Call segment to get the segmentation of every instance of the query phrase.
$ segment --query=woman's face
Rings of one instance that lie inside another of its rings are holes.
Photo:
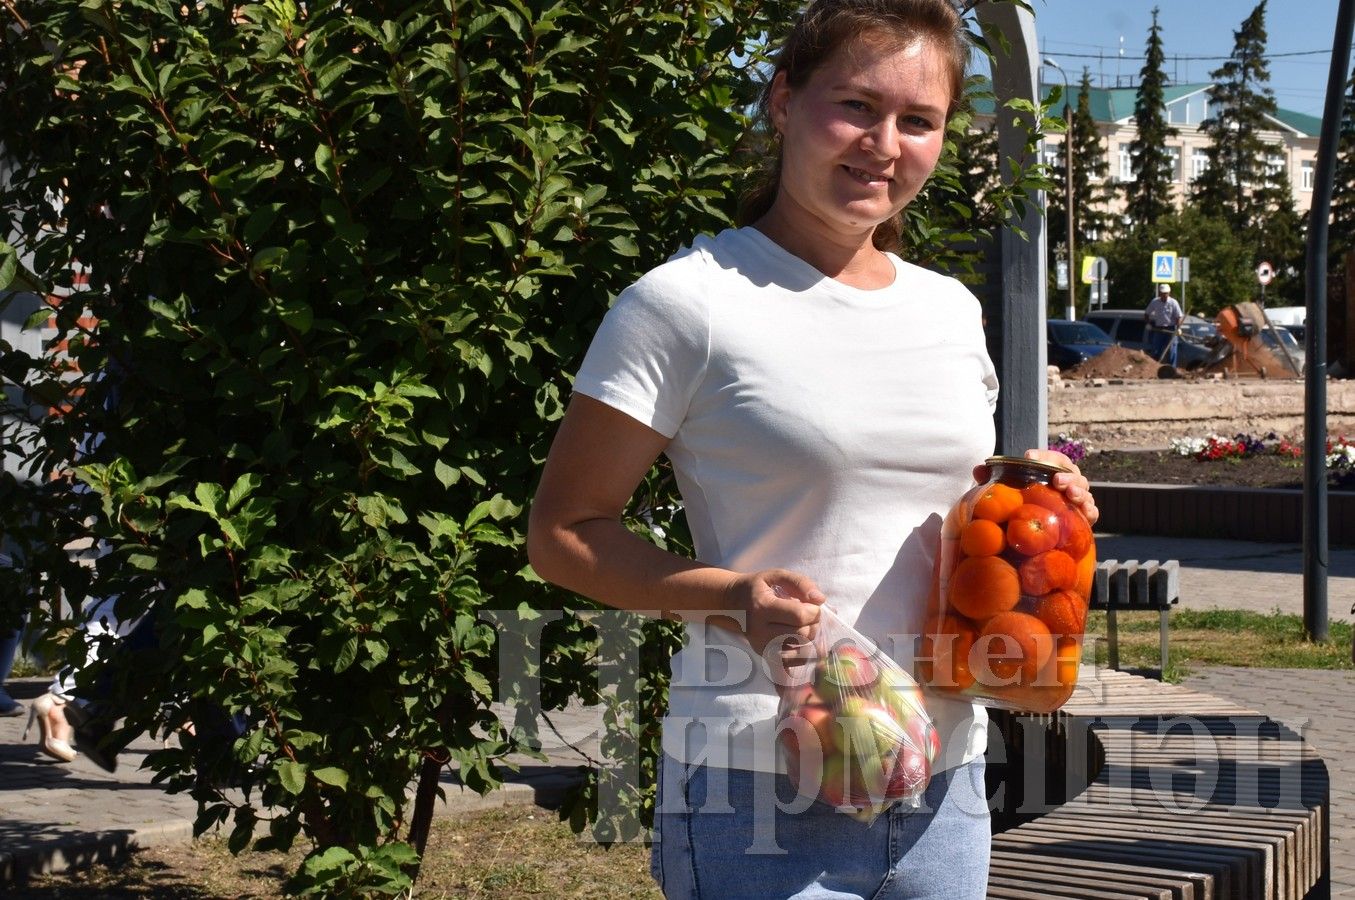
[[[902,210],[915,197],[933,171],[942,149],[951,88],[945,55],[922,39],[902,48],[893,43],[866,38],[847,43],[827,58],[800,88],[791,88],[780,73],[773,84],[770,109],[772,122],[782,136],[782,171],[776,205],[803,223],[857,239]]]

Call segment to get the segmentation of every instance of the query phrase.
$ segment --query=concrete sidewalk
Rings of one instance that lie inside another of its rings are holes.
[[[38,754],[35,740],[21,741],[25,719],[0,718],[0,887],[21,871],[57,871],[115,857],[128,849],[191,839],[195,805],[189,797],[165,794],[139,766],[155,743],[138,740],[122,757],[118,774],[109,775],[83,759],[60,765]],[[1333,896],[1355,898],[1355,756],[1355,671],[1209,669],[1193,674],[1187,685],[1234,701],[1285,723],[1311,740],[1326,761],[1331,777]],[[1182,605],[1187,608],[1235,608],[1302,613],[1302,550],[1296,546],[1098,535],[1098,555],[1104,559],[1179,559],[1182,565]],[[532,762],[502,790],[483,798],[444,778],[448,799],[437,812],[443,815],[515,803],[548,803],[558,798],[585,759],[571,744],[597,759],[597,738],[602,726],[599,709],[578,707],[550,715],[559,735],[543,727],[543,749],[551,760],[548,765]],[[1329,618],[1349,620],[1355,596],[1355,549],[1331,552],[1329,591]],[[11,693],[25,703],[46,690],[46,678],[10,681]]]
[[[53,760],[38,751],[36,725],[26,742],[21,738],[27,718],[0,718],[0,897],[5,894],[4,885],[27,873],[59,872],[113,859],[129,850],[192,840],[196,804],[187,794],[171,795],[152,783],[153,772],[140,768],[148,753],[158,748],[158,742],[142,737],[120,755],[117,773],[109,774],[81,756],[69,764]],[[601,709],[577,706],[549,715],[556,730],[542,725],[542,750],[549,760],[545,763],[526,757],[515,758],[521,767],[502,788],[484,797],[463,787],[445,770],[441,782],[447,799],[438,805],[435,815],[442,816],[518,804],[556,805],[580,776],[577,768],[589,757],[600,758],[599,737],[603,728]],[[47,689],[49,678],[26,678],[7,681],[8,692],[25,705]]]
[[[1303,549],[1301,545],[1185,538],[1098,534],[1095,539],[1098,560],[1179,560],[1181,567],[1181,607],[1188,609],[1239,609],[1262,613],[1283,612],[1303,616]],[[1355,601],[1355,548],[1330,548],[1328,556],[1328,620],[1350,622]]]

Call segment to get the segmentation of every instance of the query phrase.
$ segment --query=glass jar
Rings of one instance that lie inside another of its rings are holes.
[[[1052,486],[1052,477],[1064,468],[1017,457],[995,456],[986,460],[990,478],[971,489],[954,505],[943,522],[941,546],[918,658],[918,681],[928,689],[992,706],[1034,712],[1052,712],[1068,700],[1076,683],[1089,600],[1096,563],[1093,531],[1083,514]]]

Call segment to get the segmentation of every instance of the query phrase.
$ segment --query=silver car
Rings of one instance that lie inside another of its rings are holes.
[[[1285,354],[1281,351],[1281,347],[1288,353],[1289,357],[1297,367],[1299,376],[1305,373],[1306,365],[1306,354],[1302,343],[1297,340],[1287,327],[1273,324],[1261,330],[1261,336],[1266,348],[1279,359],[1284,360]]]

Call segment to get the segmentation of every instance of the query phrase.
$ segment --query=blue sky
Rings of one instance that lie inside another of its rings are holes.
[[[1158,7],[1168,76],[1174,83],[1209,81],[1209,73],[1220,66],[1233,49],[1234,33],[1257,5],[1258,0],[1028,0],[1035,12],[1036,33],[1042,53],[1060,64],[1075,87],[1084,66],[1090,68],[1093,85],[1114,86],[1117,76],[1129,87],[1142,66],[1154,6]],[[1266,11],[1267,50],[1270,55],[1270,83],[1280,107],[1321,117],[1339,0],[1268,0]],[[1043,77],[1058,84],[1062,79],[1056,71],[1044,68]]]

